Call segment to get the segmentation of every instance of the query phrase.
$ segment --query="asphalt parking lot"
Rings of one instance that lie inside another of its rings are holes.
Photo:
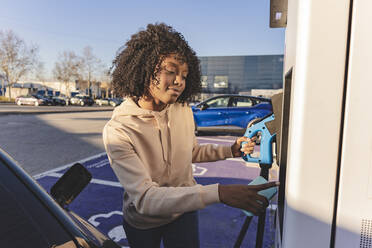
[[[105,152],[81,161],[84,166],[92,173],[93,177],[91,182],[87,187],[75,200],[70,206],[70,209],[79,214],[123,247],[128,247],[126,236],[121,225],[122,213],[121,209],[122,205],[122,201],[123,189],[117,179],[110,167],[107,157]],[[232,208],[222,204],[214,204],[200,211],[200,221],[201,247],[211,248],[222,247],[233,247],[237,237],[245,219],[245,215],[241,210]],[[203,184],[221,183],[222,184],[247,184],[254,178],[259,175],[259,169],[255,164],[245,163],[241,158],[235,158],[217,162],[193,164],[193,169],[195,177],[198,183]],[[71,164],[39,174],[35,176],[39,183],[49,192],[50,188],[63,174]],[[274,210],[276,206],[274,201],[272,205],[268,208],[265,228],[264,247],[271,247],[274,243]],[[241,247],[255,247],[257,218],[253,219],[243,243]],[[221,137],[209,136],[207,137],[198,137],[199,143],[230,144],[235,140],[231,137]]]
[[[100,230],[116,241],[123,247],[128,247],[125,234],[121,226],[122,214],[121,210],[123,189],[111,169],[106,155],[98,144],[93,145],[92,134],[96,139],[101,140],[99,132],[102,124],[108,120],[111,113],[102,111],[113,111],[113,107],[89,107],[71,106],[71,112],[66,112],[70,108],[45,106],[34,107],[13,105],[5,110],[4,105],[0,105],[0,112],[4,110],[4,125],[8,125],[8,131],[13,130],[17,134],[25,132],[21,137],[27,137],[28,129],[32,134],[41,125],[43,132],[38,134],[35,140],[26,144],[28,146],[32,144],[39,145],[38,141],[43,137],[47,140],[52,134],[56,137],[68,137],[69,143],[60,145],[75,144],[80,148],[83,146],[92,153],[93,149],[98,151],[95,155],[77,159],[71,160],[72,156],[65,152],[60,156],[64,157],[69,156],[70,162],[48,169],[41,170],[36,174],[32,173],[39,183],[49,192],[51,187],[66,170],[75,162],[80,162],[93,174],[93,179],[87,187],[75,200],[70,206],[70,209],[79,214]],[[244,213],[240,210],[229,207],[223,204],[215,204],[200,211],[200,221],[201,247],[232,247],[237,237],[245,218]],[[201,184],[210,184],[214,183],[231,184],[241,183],[246,184],[260,174],[257,165],[244,162],[240,157],[223,161],[208,163],[193,164],[194,174],[197,182]],[[274,240],[274,210],[276,206],[274,200],[267,213],[264,247],[272,247]],[[199,143],[230,144],[237,138],[232,136],[210,134],[206,136],[197,137]],[[255,247],[255,231],[258,219],[254,219],[243,242],[242,247]],[[22,127],[23,132],[19,132],[20,126],[16,122],[31,119],[35,125],[35,129]],[[62,129],[67,123],[71,124],[76,121],[76,130],[69,127],[67,131]],[[83,131],[88,133],[82,137],[76,137],[75,132],[81,135]],[[48,144],[49,154],[53,154],[53,147]],[[84,114],[78,112],[88,112],[101,111],[100,113]],[[43,163],[45,158],[38,156],[41,160],[35,164]],[[91,126],[92,130],[87,130],[87,123]],[[15,144],[14,149],[19,150],[19,145]],[[56,155],[60,148],[56,146]],[[78,148],[73,148],[76,155]],[[58,115],[55,111],[62,111]],[[20,108],[21,112],[14,111]],[[28,114],[22,117],[24,113]]]

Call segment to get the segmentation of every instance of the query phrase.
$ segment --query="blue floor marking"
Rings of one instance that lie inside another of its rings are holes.
[[[129,247],[121,225],[122,219],[121,211],[122,206],[123,188],[104,185],[97,183],[90,183],[69,206],[69,209],[75,212],[84,218],[123,247]],[[200,211],[200,232],[201,248],[208,248],[233,247],[245,219],[245,215],[241,210],[229,207],[223,204],[214,204]],[[83,164],[92,174],[94,179],[98,179],[113,182],[118,182],[109,164],[107,156],[101,156],[85,162]],[[233,178],[207,177],[205,175],[201,177],[196,176],[196,181],[203,185],[216,183],[227,184],[247,184],[250,180]],[[272,210],[267,210],[264,243],[263,247],[272,247],[274,243],[274,219]],[[255,247],[257,219],[256,216],[252,221],[241,247]],[[49,193],[51,187],[58,179],[54,173],[49,173],[38,179],[38,181]],[[56,172],[62,174],[68,169],[64,169]]]

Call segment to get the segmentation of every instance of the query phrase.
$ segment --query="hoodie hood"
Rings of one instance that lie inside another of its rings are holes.
[[[146,123],[152,123],[156,127],[159,132],[160,143],[162,148],[163,159],[166,163],[165,164],[167,168],[167,175],[169,175],[171,170],[170,166],[171,152],[170,154],[171,135],[169,129],[169,119],[168,115],[169,111],[169,105],[165,107],[162,111],[155,111],[144,109],[138,106],[132,98],[127,98],[122,104],[115,109],[112,118],[119,119],[122,117],[126,118],[127,117],[133,117],[137,118]]]
[[[132,98],[127,98],[124,102],[114,109],[113,113],[113,117],[124,116],[136,116],[145,118],[154,117],[159,117],[165,115],[169,108],[169,105],[164,109],[161,111],[156,111],[144,109],[139,107]]]

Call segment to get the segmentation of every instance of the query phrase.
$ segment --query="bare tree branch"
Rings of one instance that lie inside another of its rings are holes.
[[[37,57],[39,49],[36,45],[27,46],[23,39],[20,38],[10,30],[5,32],[0,31],[0,71],[3,75],[8,84],[9,90],[9,100],[11,97],[11,86],[19,80],[20,78],[25,76],[34,69],[38,62],[38,57]],[[5,85],[3,81],[3,90]]]
[[[88,88],[89,96],[91,96],[91,86],[93,81],[97,81],[97,77],[98,73],[102,68],[103,66],[100,59],[99,59],[93,54],[93,50],[90,46],[86,46],[83,51],[81,69],[80,67],[82,79],[87,81],[88,83]]]
[[[61,81],[66,84],[67,95],[69,95],[70,94],[69,83],[80,78],[79,68],[81,67],[81,58],[78,56],[72,51],[64,51],[63,53],[59,55],[59,61],[56,62],[53,71],[53,73],[56,79]]]

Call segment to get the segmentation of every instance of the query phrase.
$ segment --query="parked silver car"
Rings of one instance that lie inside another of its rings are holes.
[[[91,97],[83,95],[77,95],[75,96],[70,98],[70,103],[71,105],[90,106],[94,104],[94,100]]]
[[[115,107],[121,104],[123,100],[120,98],[104,98],[102,99],[97,99],[96,98],[95,103],[100,106],[105,105],[109,105]]]
[[[20,96],[16,97],[15,102],[16,104],[20,106],[21,105],[32,105],[36,106],[43,105],[47,105],[47,101],[43,97],[36,95],[23,95],[25,96]]]
[[[109,105],[110,102],[108,98],[104,98],[102,99],[97,99],[96,98],[95,103],[100,106],[105,105]]]

